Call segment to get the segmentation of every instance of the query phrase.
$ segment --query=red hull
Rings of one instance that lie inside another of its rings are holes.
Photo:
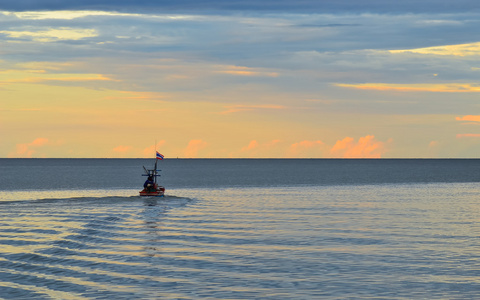
[[[164,196],[165,190],[165,188],[163,187],[159,187],[155,190],[157,191],[148,191],[145,189],[139,192],[140,196],[149,196],[160,197]]]

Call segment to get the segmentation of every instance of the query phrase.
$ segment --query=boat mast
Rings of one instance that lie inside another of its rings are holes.
[[[155,158],[155,164],[153,172],[154,182],[156,185],[157,183],[157,162],[158,160],[159,159]]]
[[[157,140],[155,140],[155,164],[153,173],[154,177],[154,182],[156,186],[157,182],[157,162],[158,160],[156,155],[157,151],[156,148],[157,144]]]

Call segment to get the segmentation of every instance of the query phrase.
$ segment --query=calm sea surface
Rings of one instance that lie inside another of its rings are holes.
[[[151,167],[155,161],[139,159],[0,159],[0,299],[362,299],[480,299],[480,160],[301,160],[169,159],[158,162],[162,173],[161,182],[167,189],[165,198],[137,197],[145,179],[142,166]]]

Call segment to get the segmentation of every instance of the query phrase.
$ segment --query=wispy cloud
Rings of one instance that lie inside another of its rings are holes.
[[[41,42],[52,42],[62,40],[73,40],[73,41],[91,37],[95,37],[99,35],[95,29],[82,29],[63,27],[58,28],[49,28],[45,30],[31,31],[18,31],[6,30],[0,31],[0,34],[3,34],[10,38],[17,39],[30,39],[34,41]]]
[[[264,71],[254,68],[245,67],[237,66],[228,66],[222,70],[216,71],[219,73],[241,76],[247,76],[268,77],[278,77],[279,73],[278,72],[274,72]]]
[[[48,71],[58,71],[73,67],[75,64],[71,62],[55,62],[35,61],[30,61],[26,62],[22,62],[15,65],[14,67],[26,70],[26,71],[35,72],[39,72],[44,73]],[[17,70],[6,70],[8,73],[8,71],[13,72],[20,72]]]
[[[466,134],[457,134],[456,137],[457,139],[466,138],[480,138],[480,134],[475,134],[470,133]]]
[[[109,78],[101,74],[59,74],[54,77],[46,76],[42,76],[8,79],[0,79],[0,84],[25,83],[36,83],[53,82],[57,81],[58,82],[74,82],[97,81],[114,81],[114,79]]]
[[[128,13],[111,12],[107,11],[73,10],[55,10],[51,11],[23,11],[17,12],[13,11],[0,11],[0,14],[7,16],[14,16],[19,19],[30,20],[47,20],[51,19],[56,20],[72,20],[74,19],[95,16],[141,16],[140,14]]]
[[[475,83],[463,83],[465,84],[457,83],[435,84],[399,84],[377,83],[364,83],[362,84],[336,84],[336,86],[355,89],[364,90],[388,91],[409,92],[429,92],[452,93],[459,93],[480,92],[480,85]]]
[[[204,1],[187,0],[169,1],[154,1],[150,0],[130,1],[118,1],[114,2],[107,0],[88,1],[80,0],[61,1],[41,0],[18,0],[1,2],[0,9],[23,11],[30,9],[36,10],[97,9],[119,11],[130,10],[139,11],[177,11],[181,10],[196,11],[237,11],[298,12],[309,13],[338,12],[349,13],[353,12],[392,13],[412,13],[440,12],[449,13],[461,11],[467,11],[468,6],[475,12],[475,0],[457,0],[454,5],[442,5],[436,0],[410,1],[412,0],[396,1],[363,0],[362,2],[347,0],[325,1],[308,0],[293,2],[289,0],[274,0],[252,1],[233,0],[225,1],[220,0]]]
[[[398,50],[390,50],[389,52],[394,54],[399,53],[413,53],[435,55],[439,55],[464,56],[480,56],[480,41],[475,43],[462,44],[452,45],[448,45],[429,47],[412,49]]]

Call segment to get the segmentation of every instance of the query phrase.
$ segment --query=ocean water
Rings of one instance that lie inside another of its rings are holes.
[[[0,159],[0,299],[480,299],[480,160],[329,160],[167,159],[158,163],[162,172],[161,182],[166,188],[166,198],[138,197],[144,179],[142,166],[150,167],[154,161],[139,159]]]

